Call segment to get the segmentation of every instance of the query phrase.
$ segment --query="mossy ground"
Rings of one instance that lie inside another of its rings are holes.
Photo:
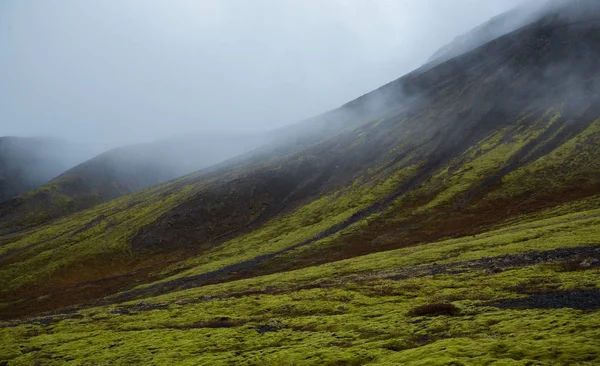
[[[336,232],[298,247],[294,246],[342,222],[387,196],[415,176],[421,167],[408,156],[385,168],[372,169],[351,185],[307,203],[195,257],[188,257],[157,269],[153,282],[136,287],[142,295],[132,302],[96,305],[0,323],[0,360],[15,365],[44,364],[100,365],[104,364],[345,365],[380,364],[464,365],[507,364],[600,364],[600,313],[596,308],[550,307],[498,308],[497,302],[559,291],[600,290],[600,271],[596,265],[569,272],[561,262],[519,264],[499,262],[501,270],[471,264],[491,258],[570,248],[575,256],[579,248],[600,248],[600,197],[594,196],[543,207],[531,213],[507,215],[488,231],[385,251],[344,260],[274,273],[214,284],[197,283],[194,288],[157,295],[142,292],[149,285],[193,277],[274,252],[287,251],[269,263],[288,265],[286,261],[322,253],[362,231],[374,231],[372,224],[383,218],[396,228],[408,217],[397,214],[418,191],[431,190],[431,198],[418,207],[430,213],[454,200],[502,167],[528,141],[542,134],[516,125],[522,140],[509,140],[510,130],[499,130],[406,195],[401,195],[383,211],[368,215]],[[166,191],[163,186],[116,200],[27,232],[6,236],[0,254],[7,254],[0,274],[6,294],[48,281],[46,288],[71,286],[107,276],[127,277],[141,261],[127,245],[136,231],[211,184],[209,180],[192,186],[179,181]],[[556,158],[535,160],[503,178],[502,189],[489,192],[489,200],[479,199],[474,207],[484,207],[491,199],[510,199],[535,186],[538,193],[544,191],[543,180],[529,182],[531,170],[539,179],[561,171]],[[594,144],[587,143],[598,135],[595,123],[581,134],[565,143],[555,154],[589,160],[598,155]],[[581,175],[594,184],[594,166],[581,161],[564,173],[565,187]],[[414,316],[413,309],[430,304],[451,304],[459,310],[448,315]],[[17,296],[3,300],[0,309],[24,307],[32,300]],[[558,120],[548,114],[539,124],[543,130]],[[47,296],[42,291],[35,301],[43,303]],[[600,252],[592,257],[579,260],[600,260]]]
[[[74,312],[2,323],[0,359],[11,365],[47,364],[120,365],[132,364],[295,365],[312,364],[341,365],[384,364],[453,365],[516,364],[535,365],[597,364],[600,360],[600,312],[596,310],[578,310],[571,308],[541,309],[532,308],[502,309],[492,306],[496,301],[525,297],[529,294],[581,289],[600,289],[600,272],[597,266],[566,272],[559,263],[541,263],[524,266],[503,265],[503,271],[496,273],[470,266],[432,274],[418,271],[426,265],[434,267],[508,254],[538,252],[567,247],[595,247],[600,233],[600,210],[588,210],[539,220],[528,219],[489,233],[365,256],[305,269],[190,289],[127,303],[80,309]],[[452,303],[460,310],[455,315],[413,316],[411,310],[423,304]],[[402,279],[392,280],[397,273],[403,273]]]

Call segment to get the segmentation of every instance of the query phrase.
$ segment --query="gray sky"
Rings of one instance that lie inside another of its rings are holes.
[[[80,142],[113,145],[152,140],[189,131],[270,129],[298,121],[338,106],[404,74],[421,65],[442,45],[495,15],[524,2],[520,0],[120,0],[1,0],[0,5],[0,135],[52,135]]]

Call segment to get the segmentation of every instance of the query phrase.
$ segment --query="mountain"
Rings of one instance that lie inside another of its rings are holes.
[[[0,355],[14,363],[87,361],[95,363],[335,364],[547,364],[594,364],[600,362],[597,350],[599,298],[600,172],[600,8],[595,1],[577,1],[543,14],[527,25],[444,62],[427,65],[345,105],[296,126],[276,142],[206,170],[98,205],[53,222],[0,237],[0,289],[5,345],[0,347]]]
[[[431,56],[427,62],[430,67],[444,62],[481,46],[506,34],[516,30],[530,21],[538,14],[544,6],[544,2],[534,1],[499,15],[482,24],[465,34],[460,35],[448,44],[442,47]]]
[[[431,67],[446,61],[479,47],[508,33],[515,31],[521,27],[526,25],[543,16],[552,16],[556,14],[560,14],[564,17],[580,18],[583,13],[593,14],[596,10],[597,5],[589,2],[589,0],[574,0],[570,2],[563,0],[533,0],[525,3],[511,10],[494,17],[470,31],[457,37],[450,43],[442,47],[431,56],[428,61],[427,66]]]
[[[82,146],[74,143],[50,138],[30,138],[5,136],[0,138],[0,202],[8,200],[29,190],[40,186],[68,169],[90,157],[92,153]]]
[[[64,216],[128,194],[133,193],[184,175],[193,171],[210,166],[239,154],[249,151],[263,143],[263,136],[257,135],[234,133],[213,133],[193,134],[182,137],[175,137],[150,143],[121,147],[103,153],[70,169],[43,185],[7,202],[0,204],[0,231],[14,231],[59,218]]]

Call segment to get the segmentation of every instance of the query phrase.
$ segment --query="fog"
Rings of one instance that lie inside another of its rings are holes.
[[[259,0],[128,0],[122,1],[80,0],[2,0],[0,8],[0,135],[35,136],[53,136],[105,147],[162,139],[169,136],[210,131],[250,132],[271,130],[307,118],[338,106],[386,83],[422,65],[441,47],[489,18],[527,2],[523,0],[348,0],[315,0],[305,1]]]

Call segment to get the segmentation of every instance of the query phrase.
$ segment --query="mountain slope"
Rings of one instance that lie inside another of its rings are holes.
[[[257,147],[264,142],[262,136],[230,133],[211,133],[200,135],[192,135],[150,143],[123,147],[110,150],[72,168],[40,187],[10,201],[0,204],[0,232],[16,231],[58,218],[167,181],[199,169],[204,168]]]
[[[0,202],[4,202],[29,190],[40,186],[75,165],[91,157],[91,152],[87,151],[84,147],[70,142],[46,138],[0,137]]]
[[[520,27],[526,25],[535,19],[536,15],[544,11],[547,5],[542,1],[534,1],[525,4],[519,7],[499,15],[470,31],[455,38],[453,41],[437,50],[428,60],[428,65],[431,66],[437,65],[481,46],[508,33],[516,30]]]
[[[17,301],[26,295],[36,297],[52,291],[51,300],[18,305],[18,312],[30,311],[26,307],[54,307],[130,288],[138,281],[160,281],[156,284],[121,295],[120,300],[243,277],[288,270],[374,252],[487,230],[509,218],[598,193],[599,176],[596,164],[599,109],[597,90],[600,28],[596,22],[582,21],[572,24],[572,19],[553,15],[434,68],[418,70],[342,107],[339,113],[362,120],[334,136],[286,148],[264,150],[221,167],[182,178],[174,182],[117,200],[30,232],[6,237],[2,246],[0,278],[7,284],[3,293],[8,301]],[[561,177],[548,187],[546,177]],[[36,278],[25,275],[36,270]],[[82,284],[97,281],[93,287]],[[570,162],[569,170],[561,162]],[[369,108],[378,105],[375,113]]]
[[[37,363],[58,364],[69,362],[128,364],[237,364],[282,365],[397,364],[416,365],[445,364],[597,364],[600,359],[598,352],[599,266],[591,260],[600,258],[596,237],[600,234],[599,201],[597,197],[588,201],[595,209],[583,210],[580,203],[538,213],[552,218],[522,217],[502,229],[477,235],[426,244],[416,248],[405,248],[294,271],[201,287],[121,304],[68,309],[35,317],[0,323],[0,333],[5,339],[0,345],[0,359],[16,365]]]
[[[500,37],[516,30],[531,23],[537,19],[558,14],[564,19],[579,20],[583,19],[587,16],[593,16],[598,9],[598,5],[588,0],[533,0],[524,3],[514,9],[496,16],[468,32],[457,37],[451,42],[437,50],[428,60],[427,67],[432,67],[468,52]]]
[[[0,359],[17,364],[79,362],[127,364],[202,363],[225,364],[518,364],[598,364],[599,331],[600,137],[600,6],[588,0],[573,12],[552,12],[529,25],[446,62],[420,69],[337,109],[295,127],[303,133],[206,170],[99,205],[52,222],[0,237],[1,315],[0,332],[6,340],[0,348]],[[318,126],[334,121],[335,127]]]

